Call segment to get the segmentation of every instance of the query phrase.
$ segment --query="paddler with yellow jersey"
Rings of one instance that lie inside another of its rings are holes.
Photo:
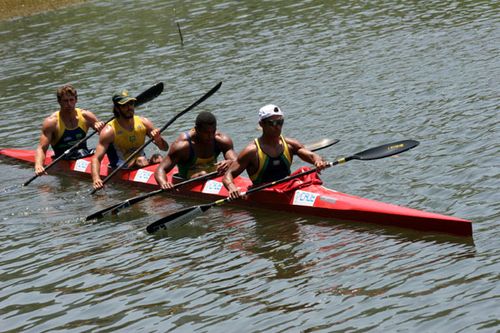
[[[103,122],[99,121],[93,113],[84,109],[76,108],[76,104],[78,100],[77,91],[71,84],[66,84],[56,90],[57,100],[60,107],[59,111],[55,112],[45,119],[42,126],[42,131],[36,152],[35,159],[35,174],[38,176],[45,174],[44,162],[46,157],[46,153],[50,145],[54,151],[53,159],[59,157],[85,137],[89,128],[99,131],[106,125]],[[92,154],[92,151],[88,149],[86,142],[82,142],[78,147],[62,158],[71,160],[81,158]]]
[[[171,147],[168,153],[162,160],[155,172],[155,179],[162,189],[169,189],[173,188],[175,182],[199,177],[211,172],[218,171],[220,175],[225,173],[233,162],[237,157],[233,147],[233,142],[231,138],[225,134],[217,130],[217,122],[215,117],[211,112],[203,111],[198,114],[195,121],[195,126],[189,130],[181,133]],[[177,165],[178,171],[171,182],[166,178],[166,174]],[[222,153],[224,160],[218,161],[218,157]]]
[[[124,91],[119,94],[114,95],[112,99],[113,103],[113,111],[115,118],[101,131],[95,153],[92,162],[92,171],[93,185],[94,189],[101,189],[104,185],[100,175],[101,162],[105,154],[107,153],[111,168],[115,168],[121,165],[128,157],[145,143],[146,136],[150,137],[158,148],[164,151],[168,150],[168,143],[161,137],[160,130],[154,127],[153,123],[147,118],[135,115],[135,98],[128,96],[128,92]],[[144,167],[150,164],[143,151],[131,160],[125,168],[129,169],[134,168]]]

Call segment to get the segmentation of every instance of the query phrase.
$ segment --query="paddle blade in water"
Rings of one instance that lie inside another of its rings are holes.
[[[105,216],[103,215],[112,214],[117,214],[119,210],[123,209],[124,208],[130,207],[131,204],[129,200],[127,200],[122,202],[106,208],[90,215],[85,218],[86,221],[103,218]]]
[[[413,148],[419,145],[419,142],[415,140],[405,140],[387,144],[383,145],[363,151],[352,156],[352,159],[365,160],[370,160],[379,159],[387,157],[401,153]]]
[[[182,225],[192,220],[196,217],[202,214],[207,209],[203,210],[202,206],[195,206],[184,209],[160,219],[149,225],[146,229],[148,233],[152,234],[164,229],[172,228],[177,226]]]

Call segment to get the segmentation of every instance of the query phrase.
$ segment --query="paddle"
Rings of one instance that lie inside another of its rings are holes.
[[[194,206],[184,209],[155,221],[146,228],[147,232],[151,234],[160,230],[182,225],[187,222],[200,215],[212,207],[221,205],[233,200],[228,197],[208,204]],[[339,159],[334,162],[329,162],[327,166],[328,167],[347,162],[351,160],[372,160],[379,159],[395,155],[401,153],[417,146],[420,142],[413,140],[405,140],[383,145],[360,152],[351,156]],[[241,195],[248,195],[256,192],[303,176],[315,172],[319,171],[317,167],[309,170],[275,181],[252,188]]]
[[[103,209],[88,216],[84,219],[87,221],[101,218],[105,215],[109,213],[118,213],[121,209],[129,207],[134,204],[144,200],[150,197],[161,193],[167,191],[163,189],[159,189],[134,197],[133,197]],[[326,138],[310,145],[306,145],[307,150],[316,151],[326,148],[335,144],[341,140],[335,139],[326,139]],[[210,173],[178,183],[174,185],[173,189],[175,189],[190,183],[207,180],[213,178],[215,178],[218,174],[217,170]]]
[[[220,82],[209,91],[195,102],[187,108],[176,115],[172,118],[161,128],[159,132],[161,133],[169,126],[178,118],[184,114],[191,110],[204,101],[212,95],[219,89],[223,82]],[[120,170],[125,166],[139,153],[148,145],[154,140],[151,138],[148,140],[136,150],[120,165],[116,168],[103,180],[103,185]],[[93,189],[89,194],[93,194],[99,189]]]
[[[161,82],[154,85],[138,95],[136,98],[137,100],[135,104],[137,107],[152,100],[161,94],[165,85]],[[97,131],[95,131],[83,138],[71,147],[69,148],[62,154],[55,159],[48,165],[44,168],[45,172],[62,159],[69,155],[73,151],[83,143],[97,133]],[[22,186],[27,186],[40,175],[35,174],[35,175],[23,184]],[[113,120],[115,116],[113,116],[104,123],[106,124]]]

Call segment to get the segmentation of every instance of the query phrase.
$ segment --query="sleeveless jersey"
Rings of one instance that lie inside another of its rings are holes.
[[[217,158],[221,151],[218,147],[215,138],[213,143],[214,149],[212,156],[205,158],[201,158],[196,156],[194,150],[191,140],[191,136],[189,135],[189,131],[184,133],[189,144],[189,157],[186,163],[177,163],[178,171],[178,175],[184,179],[188,179],[194,174],[201,171],[212,172],[216,170],[216,166]]]
[[[114,130],[115,138],[114,136],[114,141],[109,147],[107,151],[108,158],[110,162],[110,167],[115,168],[120,165],[135,151],[144,144],[146,135],[146,128],[139,116],[134,116],[134,128],[130,131],[124,128],[119,124],[117,119],[112,120],[109,124]],[[144,152],[140,152],[130,163],[131,163],[140,156],[144,156]]]
[[[54,157],[57,157],[64,153],[66,150],[73,146],[79,141],[85,137],[88,130],[88,127],[82,113],[82,109],[76,108],[75,110],[77,114],[78,123],[75,128],[68,128],[60,116],[60,110],[57,114],[58,129],[55,138],[55,144],[51,145],[54,152]],[[83,149],[88,151],[86,142],[82,142],[78,147],[73,150],[76,151]]]
[[[249,176],[254,185],[258,185],[278,180],[290,175],[290,169],[292,162],[292,156],[290,153],[288,145],[282,135],[280,138],[284,148],[283,152],[278,157],[271,157],[264,152],[260,146],[258,138],[254,140],[257,148],[258,158],[259,164],[257,172]]]

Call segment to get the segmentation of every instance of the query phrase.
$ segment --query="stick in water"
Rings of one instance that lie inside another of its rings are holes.
[[[174,17],[178,30],[180,38],[181,44],[181,46],[185,45],[183,43],[183,36],[181,30],[180,25],[176,18],[176,10],[174,7],[173,12],[174,10]]]
[[[179,22],[176,22],[176,23],[180,37],[181,42],[181,46],[185,45],[183,43],[183,37],[180,26]]]

